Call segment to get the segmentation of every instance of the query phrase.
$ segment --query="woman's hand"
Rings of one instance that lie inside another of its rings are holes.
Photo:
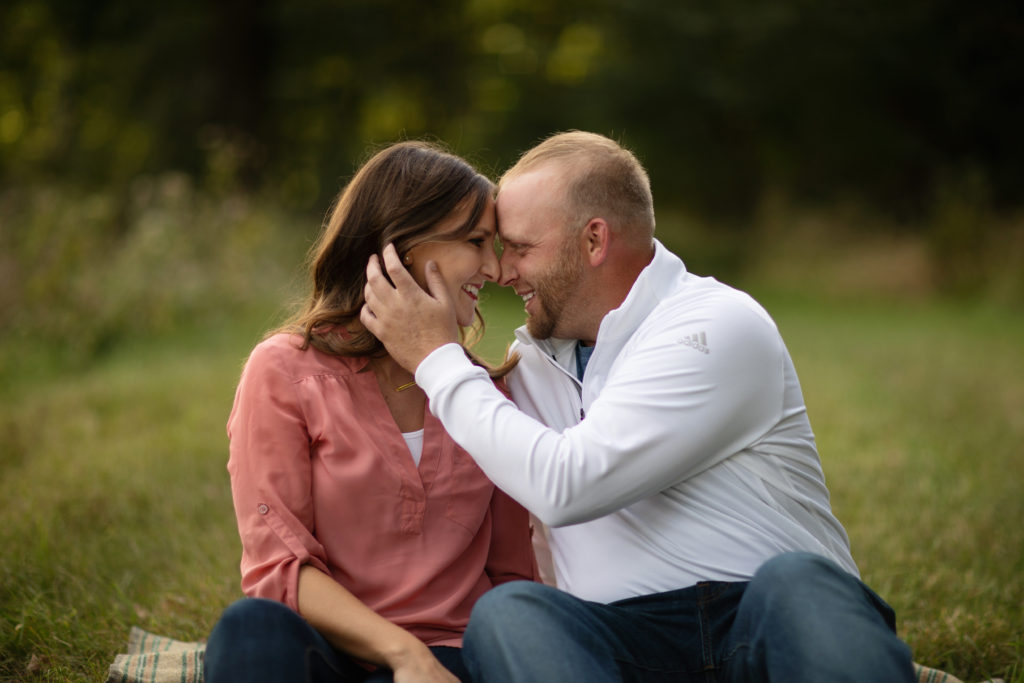
[[[299,613],[333,645],[354,658],[392,669],[396,683],[458,683],[458,679],[445,669],[425,644],[409,632],[375,613],[331,577],[310,565],[300,568],[298,597]]]
[[[458,679],[442,665],[426,646],[422,646],[422,650],[401,658],[391,664],[395,683],[459,683]]]

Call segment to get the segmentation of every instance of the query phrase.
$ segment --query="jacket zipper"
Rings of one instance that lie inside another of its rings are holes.
[[[577,389],[581,404],[579,412],[580,417],[580,421],[585,420],[585,412],[582,406],[582,384],[576,377],[566,370],[558,363],[556,358],[552,354],[545,353],[544,356],[547,360],[550,363],[560,371],[573,382]]]

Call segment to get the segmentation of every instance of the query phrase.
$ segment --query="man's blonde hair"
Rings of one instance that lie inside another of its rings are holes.
[[[565,212],[571,228],[581,228],[590,218],[603,217],[613,230],[622,234],[632,241],[649,244],[654,233],[655,221],[652,196],[648,174],[634,154],[613,140],[598,134],[573,130],[552,135],[525,153],[501,178],[498,187],[510,179],[549,164],[561,164],[564,170],[564,182],[566,203]]]

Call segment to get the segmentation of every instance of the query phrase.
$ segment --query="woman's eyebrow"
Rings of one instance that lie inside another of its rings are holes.
[[[475,230],[473,234],[480,233],[485,237],[490,237],[492,238],[498,234],[498,231],[493,227],[480,227]]]

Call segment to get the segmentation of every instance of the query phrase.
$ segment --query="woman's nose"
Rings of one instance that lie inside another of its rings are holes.
[[[496,282],[500,276],[501,272],[500,264],[497,256],[493,249],[487,249],[480,270],[481,274],[489,281]]]

